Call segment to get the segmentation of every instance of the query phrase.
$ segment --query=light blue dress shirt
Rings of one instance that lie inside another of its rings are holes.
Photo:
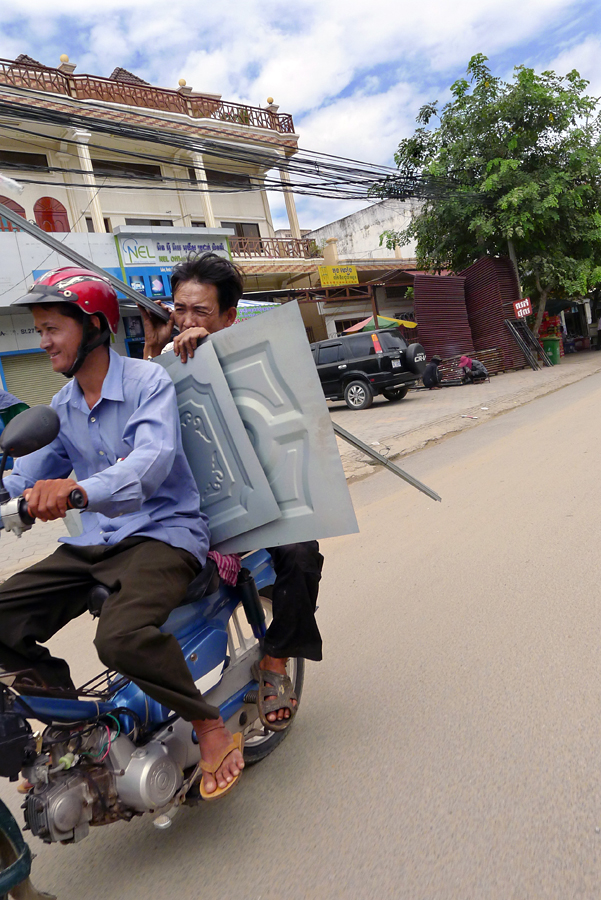
[[[91,411],[75,378],[55,395],[51,404],[60,417],[60,434],[50,445],[16,461],[12,474],[5,479],[6,488],[14,498],[39,479],[67,478],[72,469],[88,497],[88,509],[81,514],[84,533],[77,537],[61,537],[60,541],[80,546],[114,544],[132,536],[149,537],[191,552],[204,566],[210,542],[208,520],[199,508],[199,494],[182,447],[179,419],[174,385],[164,369],[145,361],[122,357],[110,349],[110,361],[100,398]]]

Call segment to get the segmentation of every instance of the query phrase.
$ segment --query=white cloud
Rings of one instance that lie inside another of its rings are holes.
[[[582,76],[590,81],[589,93],[597,97],[601,95],[601,69],[599,61],[601,57],[601,38],[597,36],[590,36],[581,42],[563,50],[560,54],[550,61],[546,67],[555,71],[559,74],[566,74],[573,69],[577,70]]]
[[[195,89],[220,94],[227,100],[263,105],[273,95],[282,112],[292,112],[303,148],[380,163],[390,163],[398,141],[413,131],[415,114],[423,101],[443,97],[449,83],[462,73],[471,54],[481,51],[492,58],[499,56],[504,67],[532,59],[552,58],[548,66],[562,72],[575,67],[593,82],[591,91],[601,94],[601,75],[598,65],[601,42],[600,33],[577,39],[561,32],[594,6],[597,0],[457,0],[452,5],[446,0],[381,0],[374,6],[359,0],[245,0],[191,6],[178,0],[86,0],[53,0],[50,14],[48,0],[21,0],[15,5],[4,3],[0,8],[0,54],[11,59],[21,51],[51,65],[66,51],[80,71],[108,75],[115,66],[122,65],[155,84],[174,87],[181,76]],[[298,197],[297,202],[307,225],[314,226],[348,213],[356,204]],[[273,214],[281,222],[284,206],[281,196]],[[545,34],[553,42],[547,51]]]

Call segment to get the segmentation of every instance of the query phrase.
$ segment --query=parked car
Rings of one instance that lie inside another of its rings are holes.
[[[345,400],[348,407],[355,410],[371,407],[375,395],[381,394],[389,401],[401,400],[422,375],[426,366],[426,354],[421,344],[415,343],[408,346],[398,329],[379,329],[374,331],[348,335],[312,343],[311,347],[326,400]]]

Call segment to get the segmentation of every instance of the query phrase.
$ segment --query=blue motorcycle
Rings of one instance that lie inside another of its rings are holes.
[[[105,671],[75,691],[51,689],[40,683],[34,671],[0,672],[0,776],[15,781],[21,772],[32,786],[23,803],[25,828],[45,842],[74,843],[86,837],[90,828],[151,813],[156,827],[167,828],[180,805],[199,803],[200,753],[193,726],[146,695],[135,684],[116,672]],[[269,554],[263,549],[246,555],[236,587],[223,583],[212,560],[192,582],[181,605],[173,611],[161,630],[176,635],[196,684],[210,703],[218,707],[229,731],[244,733],[244,761],[250,765],[264,758],[285,738],[289,730],[271,732],[261,724],[257,706],[258,685],[250,672],[254,663],[260,661],[262,640],[271,615],[270,593],[275,577]],[[36,407],[17,416],[3,432],[0,443],[4,455],[22,456],[49,444],[58,433],[58,417],[50,407]],[[1,482],[5,464],[0,463],[0,515],[3,528],[18,535],[35,524],[22,497],[10,499]],[[95,584],[87,597],[91,614],[98,615],[109,592],[105,585]],[[288,672],[300,703],[304,673],[304,660],[290,659]],[[69,501],[74,508],[80,508],[82,497],[74,490]],[[44,730],[34,734],[28,720],[43,722]]]

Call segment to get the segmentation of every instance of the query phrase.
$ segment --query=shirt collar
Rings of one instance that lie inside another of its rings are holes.
[[[124,365],[123,358],[109,347],[109,368],[102,385],[99,402],[104,399],[118,401],[124,401],[123,384],[123,371]],[[61,404],[69,403],[76,408],[86,412],[88,408],[82,391],[75,377],[62,389],[60,398],[57,402]]]

